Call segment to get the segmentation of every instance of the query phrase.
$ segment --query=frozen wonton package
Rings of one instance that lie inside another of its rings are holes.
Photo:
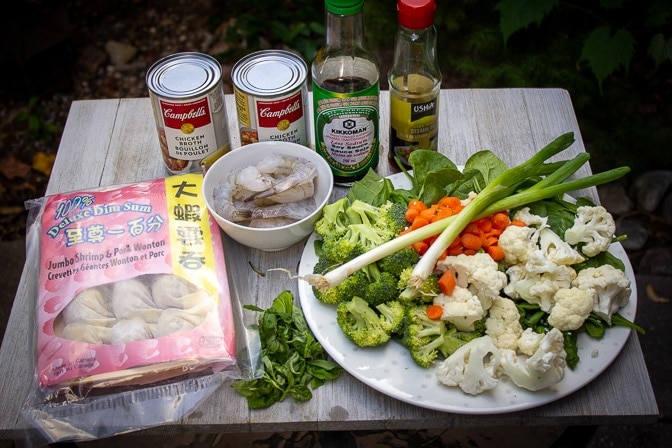
[[[228,283],[219,228],[209,216],[201,192],[202,175],[193,174],[173,177],[94,191],[59,194],[45,198],[40,215],[39,272],[36,311],[37,376],[40,387],[59,387],[83,384],[90,388],[145,384],[190,372],[208,369],[219,371],[235,365],[235,339]]]
[[[28,431],[16,437],[41,443],[90,440],[182,420],[227,381],[261,376],[261,349],[256,330],[250,323],[253,318],[245,311],[231,269],[227,269],[226,257],[235,257],[236,247],[225,237],[207,211],[202,194],[202,174],[187,174],[148,181],[48,196],[28,202],[27,263],[35,268],[35,299],[30,313],[34,330],[34,384],[24,402],[22,417],[41,432]]]

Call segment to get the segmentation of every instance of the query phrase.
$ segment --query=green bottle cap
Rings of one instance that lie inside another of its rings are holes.
[[[327,10],[332,13],[342,15],[349,15],[354,14],[360,11],[363,5],[364,0],[325,0],[325,5]]]

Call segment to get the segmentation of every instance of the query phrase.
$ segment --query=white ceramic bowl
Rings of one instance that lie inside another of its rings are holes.
[[[333,175],[331,169],[325,160],[312,149],[298,144],[285,142],[259,142],[237,148],[226,154],[216,161],[206,172],[203,184],[205,201],[209,211],[226,234],[243,245],[266,251],[277,251],[285,249],[297,243],[312,233],[315,221],[320,217],[322,209],[329,201],[333,190]],[[214,207],[213,191],[231,172],[255,164],[274,153],[294,156],[306,159],[313,163],[317,168],[317,175],[315,179],[315,198],[317,206],[316,210],[306,218],[288,225],[271,228],[254,228],[229,221],[218,214]]]

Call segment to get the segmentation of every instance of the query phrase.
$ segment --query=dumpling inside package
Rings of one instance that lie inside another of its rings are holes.
[[[202,196],[202,174],[188,174],[128,185],[45,197],[38,218],[40,232],[38,293],[35,316],[37,328],[37,377],[40,387],[83,385],[97,387],[146,384],[196,371],[219,371],[235,366],[235,343],[232,307],[219,228],[209,215]]]

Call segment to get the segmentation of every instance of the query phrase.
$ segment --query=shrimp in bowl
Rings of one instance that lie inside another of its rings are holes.
[[[322,209],[330,200],[333,188],[333,175],[326,161],[312,149],[297,144],[285,142],[259,142],[236,149],[225,155],[209,168],[204,178],[204,195],[209,211],[224,231],[235,240],[248,246],[269,251],[282,250],[300,241],[312,233],[314,222],[318,219]]]

